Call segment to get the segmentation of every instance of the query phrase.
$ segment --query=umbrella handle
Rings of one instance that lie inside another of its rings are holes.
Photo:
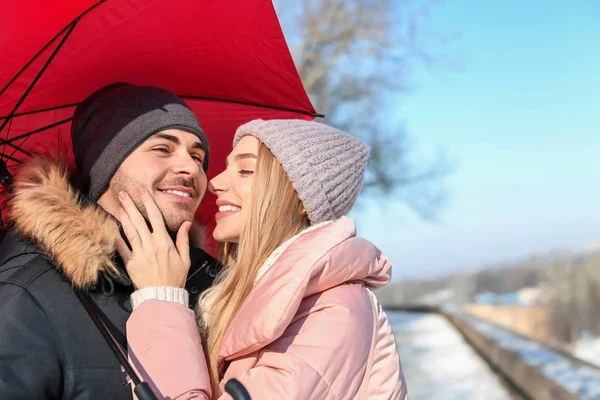
[[[134,391],[136,395],[139,400],[157,400],[156,396],[147,382],[143,381],[141,382],[140,382],[135,386]]]
[[[251,400],[251,397],[249,393],[242,383],[238,380],[232,377],[225,386],[225,391],[232,396],[234,400]]]

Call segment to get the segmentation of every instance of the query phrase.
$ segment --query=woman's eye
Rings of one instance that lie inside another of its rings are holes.
[[[246,176],[250,175],[254,173],[254,171],[248,170],[240,170],[238,171],[240,175],[245,176]]]

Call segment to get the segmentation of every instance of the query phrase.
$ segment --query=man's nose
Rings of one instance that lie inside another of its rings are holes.
[[[202,167],[200,162],[194,159],[191,155],[186,153],[176,156],[174,162],[173,167],[173,171],[177,174],[185,174],[194,177],[199,174]]]

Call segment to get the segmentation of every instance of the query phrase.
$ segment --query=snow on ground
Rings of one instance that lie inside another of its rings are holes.
[[[462,312],[458,315],[470,324],[473,328],[491,338],[502,348],[515,352],[527,363],[536,367],[547,377],[558,383],[568,391],[576,394],[582,399],[600,399],[600,370],[576,363],[560,353],[531,340],[526,339],[513,334],[506,330]]]
[[[509,395],[483,360],[477,355],[448,321],[439,315],[387,312],[395,333],[408,390],[410,400],[471,400],[499,400],[510,399]]]
[[[577,342],[573,350],[573,354],[577,357],[581,359],[600,366],[600,338],[591,338],[589,339],[582,339]]]

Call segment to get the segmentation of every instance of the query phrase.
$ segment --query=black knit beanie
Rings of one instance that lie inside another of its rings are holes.
[[[183,100],[169,90],[148,86],[138,86],[126,83],[116,83],[104,87],[95,92],[83,101],[75,110],[71,130],[71,136],[76,165],[78,169],[81,190],[94,200],[98,200],[107,188],[112,177],[126,157],[150,136],[167,129],[180,129],[198,136],[206,150],[203,169],[208,170],[209,148],[207,139],[195,115]]]

